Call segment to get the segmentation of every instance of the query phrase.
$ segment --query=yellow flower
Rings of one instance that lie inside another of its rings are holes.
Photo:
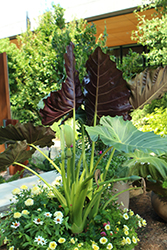
[[[78,247],[82,247],[83,245],[83,243],[79,243],[78,246]]]
[[[8,240],[6,236],[4,239],[4,244],[7,244]]]
[[[129,231],[128,230],[124,230],[124,233],[126,236],[129,235]]]
[[[146,220],[142,219],[141,221],[144,228],[147,224]]]
[[[105,230],[110,230],[111,228],[109,224],[108,223],[105,227]]]
[[[116,228],[117,231],[119,231],[119,228]]]
[[[22,185],[20,188],[24,190],[28,189],[28,187],[26,185]]]
[[[123,245],[127,244],[127,242],[124,236],[123,239],[121,243]]]
[[[78,247],[75,247],[74,250],[79,250]]]
[[[108,240],[106,237],[101,237],[99,241],[100,241],[101,244],[106,244]]]
[[[129,227],[126,225],[125,224],[123,230],[129,230]]]
[[[71,238],[70,242],[73,244],[75,244],[75,242],[74,238]]]
[[[14,250],[14,246],[11,246],[10,248],[9,246],[9,250]]]
[[[19,212],[15,212],[13,216],[15,218],[20,218],[21,217],[21,213]]]
[[[63,243],[67,240],[65,238],[61,238],[57,241],[61,244]]]
[[[131,240],[128,236],[126,239],[127,244],[131,244]]]
[[[99,250],[99,248],[96,244],[92,244],[92,249],[95,250]]]
[[[30,198],[29,198],[25,201],[25,205],[28,206],[32,206],[34,204],[34,200]]]
[[[112,243],[108,243],[107,248],[109,250],[113,249],[113,247]]]
[[[129,215],[132,216],[134,215],[134,212],[131,210],[130,209]]]
[[[133,235],[132,240],[132,241],[135,245],[137,242],[137,237],[136,239]]]
[[[40,192],[40,188],[38,186],[34,186],[31,190],[32,194],[39,194]]]
[[[20,189],[19,188],[15,188],[12,192],[13,195],[19,194],[20,193]]]
[[[29,214],[29,211],[28,210],[24,210],[23,209],[22,214],[27,215]]]
[[[54,241],[53,241],[49,243],[49,249],[53,250],[57,247],[57,243]]]

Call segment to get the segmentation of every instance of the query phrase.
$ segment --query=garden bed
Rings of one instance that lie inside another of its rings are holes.
[[[141,194],[141,191],[135,190],[131,191],[130,192],[130,207],[134,212],[138,214],[142,217],[147,220],[147,226],[138,230],[138,235],[140,239],[140,241],[136,247],[135,246],[135,250],[166,250],[167,248],[167,223],[165,223],[162,219],[157,216],[152,207],[151,202],[151,194],[150,192],[146,192],[146,194]],[[0,250],[6,250],[6,246],[2,246],[1,248],[0,246]]]

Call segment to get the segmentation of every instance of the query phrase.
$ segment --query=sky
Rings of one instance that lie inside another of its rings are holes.
[[[32,29],[35,28],[39,15],[43,14],[45,11],[50,9],[52,2],[56,5],[58,4],[65,9],[65,18],[68,22],[75,17],[78,18],[82,18],[89,17],[110,12],[116,11],[120,9],[125,9],[130,7],[137,6],[141,0],[0,0],[0,39],[6,37],[13,36],[21,33],[26,30],[26,14],[30,18],[31,24]]]

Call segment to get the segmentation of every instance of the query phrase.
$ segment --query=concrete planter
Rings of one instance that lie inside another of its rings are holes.
[[[117,203],[119,204],[123,203],[124,205],[125,206],[120,205],[120,209],[127,208],[129,208],[129,191],[125,191],[127,192],[124,192],[119,195],[118,194],[118,198]],[[115,194],[120,192],[129,188],[129,184],[121,181],[119,182],[117,182],[113,184],[113,193],[115,193]]]
[[[161,218],[165,221],[167,222],[167,197],[162,197],[158,195],[152,191],[151,196],[151,202],[154,210],[160,218]]]

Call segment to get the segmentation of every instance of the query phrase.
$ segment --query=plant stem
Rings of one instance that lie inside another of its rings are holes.
[[[61,175],[61,171],[57,165],[44,153],[39,149],[39,148],[32,144],[27,144],[30,146],[36,149],[37,150],[50,162]]]
[[[12,163],[20,166],[28,170],[34,174],[39,178],[50,188],[51,188],[50,184],[47,182],[45,181],[47,180],[45,180],[36,172],[30,168],[21,163],[16,162]]]

